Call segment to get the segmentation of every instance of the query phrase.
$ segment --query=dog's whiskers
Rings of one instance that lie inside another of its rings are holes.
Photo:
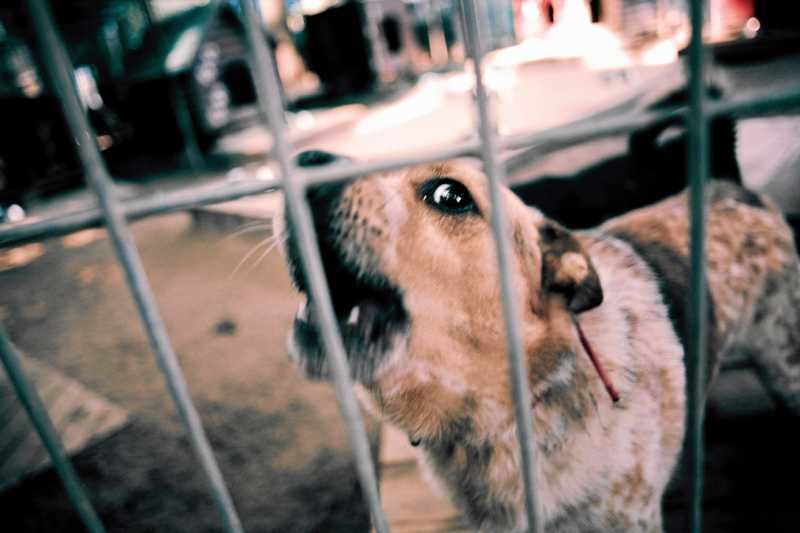
[[[222,238],[220,242],[224,242],[239,236],[259,231],[267,231],[273,227],[273,223],[270,219],[266,221],[261,220],[253,222],[242,225],[231,233]]]
[[[248,260],[251,257],[259,250],[265,247],[269,249],[283,237],[283,233],[278,235],[272,235],[261,241],[254,246],[239,262],[233,270],[229,277],[230,280],[236,275],[241,268]]]
[[[282,251],[281,245],[288,239],[288,235],[284,232],[275,236],[270,244],[266,248],[255,262],[248,271],[249,272],[255,269],[264,259],[270,252],[277,248],[277,249]]]

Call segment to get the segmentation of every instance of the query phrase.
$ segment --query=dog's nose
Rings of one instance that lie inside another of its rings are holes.
[[[311,209],[315,225],[321,229],[330,224],[334,212],[341,198],[346,183],[335,183],[315,185],[308,188],[306,196]],[[296,165],[301,168],[308,168],[327,167],[349,161],[348,158],[328,152],[316,150],[303,151],[296,156]]]
[[[326,266],[330,263],[331,250],[330,235],[330,229],[336,212],[347,184],[346,182],[317,184],[307,188],[306,197],[310,209],[322,256],[323,262]],[[285,221],[289,236],[287,244],[289,263],[292,274],[299,288],[304,291],[307,286],[303,270],[300,266],[300,254],[292,221],[287,212]],[[347,158],[323,151],[305,151],[296,156],[295,162],[298,168],[310,168],[325,167],[348,161]]]
[[[296,157],[295,162],[298,167],[305,168],[324,166],[346,159],[339,155],[324,151],[316,150],[309,150],[299,153]]]
[[[322,229],[329,225],[334,212],[340,200],[346,184],[342,182],[311,185],[306,192],[306,197],[312,213],[314,224],[318,229]],[[295,158],[296,167],[307,169],[330,166],[348,162],[349,158],[328,152],[316,150],[310,150],[299,153]],[[291,222],[287,217],[286,221],[291,233]]]

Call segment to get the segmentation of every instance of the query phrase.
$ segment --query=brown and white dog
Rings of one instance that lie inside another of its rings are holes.
[[[473,164],[443,162],[311,189],[309,197],[332,298],[357,387],[367,406],[403,431],[424,450],[428,464],[475,527],[487,532],[522,531],[526,526],[520,456],[515,429],[495,250],[490,224],[487,179]],[[681,452],[685,423],[685,304],[689,274],[687,197],[685,193],[608,222],[593,231],[572,234],[504,190],[512,242],[515,292],[522,310],[521,331],[533,400],[531,407],[539,456],[535,478],[547,532],[661,532],[661,498]],[[747,350],[772,392],[794,411],[800,413],[800,268],[792,236],[778,211],[759,196],[726,182],[708,185],[709,381],[715,375],[720,357],[735,350]],[[307,302],[299,312],[289,339],[290,352],[311,378],[329,377],[313,302]],[[578,323],[621,398],[614,404],[581,344]],[[299,290],[308,291],[294,242],[289,238],[290,265]],[[333,155],[307,152],[298,159],[302,166],[336,163]]]

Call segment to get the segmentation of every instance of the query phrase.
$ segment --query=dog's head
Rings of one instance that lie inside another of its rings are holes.
[[[437,396],[437,402],[475,403],[481,396],[504,404],[509,402],[505,334],[497,262],[490,218],[489,184],[486,176],[471,163],[455,161],[416,166],[407,170],[371,176],[347,183],[315,187],[307,192],[334,307],[354,378],[373,391],[385,409],[394,397],[405,396],[405,400],[424,403],[426,391]],[[520,202],[507,188],[502,190],[509,220],[515,289],[522,313],[522,333],[532,386],[540,389],[550,380],[563,378],[564,367],[572,364],[571,313],[579,313],[601,304],[603,294],[593,264],[574,235]],[[311,377],[327,377],[328,372],[314,301],[302,304],[290,336],[290,352]],[[294,237],[289,238],[290,267],[297,286],[305,294],[309,291]],[[307,153],[299,157],[300,166],[336,164],[337,158],[329,154]]]

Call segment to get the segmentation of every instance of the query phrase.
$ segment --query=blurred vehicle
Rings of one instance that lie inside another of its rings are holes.
[[[186,4],[190,7],[163,15],[156,14],[146,0],[77,0],[53,3],[54,15],[66,42],[75,70],[76,84],[108,164],[116,174],[131,177],[169,165],[182,158],[202,161],[204,151],[220,136],[258,120],[254,89],[247,62],[247,42],[239,13],[227,3]],[[81,172],[56,101],[41,76],[31,45],[34,41],[27,13],[21,2],[17,0],[0,7],[0,113],[5,118],[0,126],[0,203],[17,203],[75,186],[81,179]]]

